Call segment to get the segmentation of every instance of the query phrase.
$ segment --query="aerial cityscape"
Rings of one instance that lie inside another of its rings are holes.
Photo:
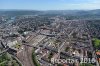
[[[58,2],[55,0],[51,0],[45,1],[47,0],[42,1],[38,0],[37,1],[33,0],[28,1],[20,0],[1,0],[0,3],[0,66],[100,66],[100,10],[99,6],[100,1],[98,0],[92,1],[94,0],[72,0],[68,1],[64,0],[58,0]],[[68,5],[64,6],[66,5],[62,5],[66,3]],[[33,2],[35,2],[34,5],[33,4],[32,6]],[[87,6],[87,7],[85,6],[86,4]],[[51,7],[50,5],[51,3]],[[54,5],[55,3],[55,7]],[[73,3],[73,7],[72,5]],[[58,8],[57,6],[58,4]]]

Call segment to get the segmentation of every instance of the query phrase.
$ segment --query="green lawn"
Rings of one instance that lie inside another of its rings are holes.
[[[83,63],[78,66],[94,66],[91,64],[87,63]]]
[[[96,49],[100,49],[100,39],[94,38],[93,40],[93,44]]]
[[[17,44],[11,47],[13,47],[18,49],[22,46],[21,45],[20,43],[15,43]]]
[[[34,65],[36,66],[40,66],[40,65],[37,60],[36,58],[36,54],[34,52],[34,48],[33,50],[32,57]]]

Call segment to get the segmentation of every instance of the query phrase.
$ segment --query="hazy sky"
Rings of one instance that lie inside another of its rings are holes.
[[[100,0],[0,0],[0,9],[22,9],[37,10],[67,10],[80,9],[78,10],[83,9],[100,9]]]

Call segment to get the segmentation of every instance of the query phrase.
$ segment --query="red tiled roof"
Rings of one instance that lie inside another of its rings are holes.
[[[96,52],[97,55],[100,55],[100,52]]]

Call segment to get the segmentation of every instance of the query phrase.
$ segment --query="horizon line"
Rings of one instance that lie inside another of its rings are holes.
[[[48,8],[48,10],[44,10],[32,9],[0,9],[1,12],[1,10],[4,11],[19,11],[19,10],[23,11],[27,10],[25,11],[62,11],[67,10],[65,11],[72,10],[100,10],[98,9],[61,9],[63,10],[57,9],[53,9],[49,10]]]

